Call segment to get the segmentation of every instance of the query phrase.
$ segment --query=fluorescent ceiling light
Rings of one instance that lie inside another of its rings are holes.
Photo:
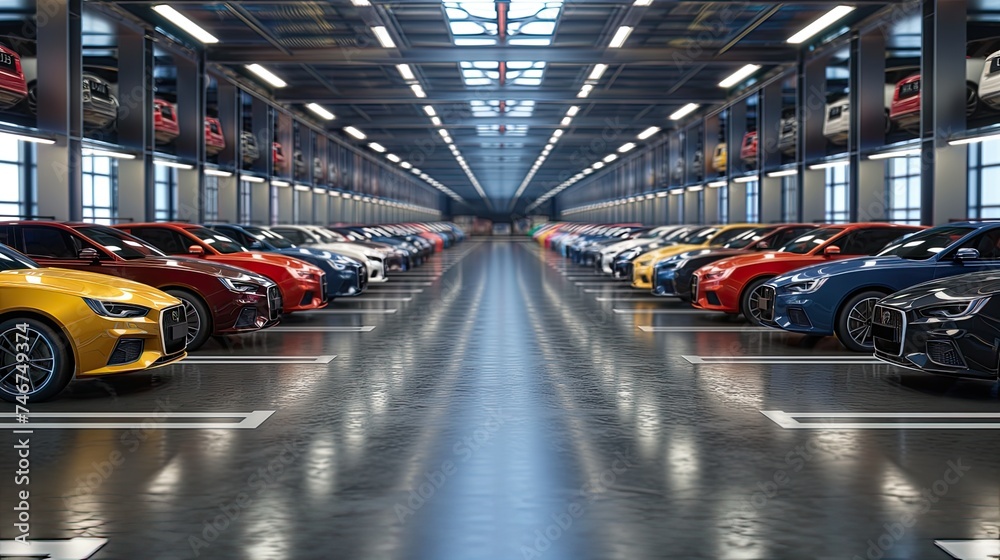
[[[343,127],[343,131],[355,138],[359,140],[364,140],[368,137],[363,132],[356,128],[352,126]]]
[[[588,175],[594,172],[594,170],[593,169],[588,167],[581,172],[585,175]]]
[[[384,153],[386,150],[386,148],[380,144],[376,142],[372,142],[368,144],[368,146],[375,151],[380,153]]]
[[[435,117],[431,117],[431,122],[436,126],[442,126],[442,122],[440,118],[436,116]]]
[[[566,111],[566,116],[571,117],[575,117],[578,113],[581,107],[577,106],[572,106]]]
[[[620,48],[625,42],[634,28],[630,26],[621,26],[616,31],[609,44],[609,48]]]
[[[659,191],[661,192],[657,192],[655,196],[658,198],[663,198],[668,196],[669,194],[669,192],[665,191]]]
[[[307,109],[308,109],[317,115],[326,120],[333,120],[336,118],[335,115],[323,107],[316,103],[310,103],[306,105]]]
[[[949,141],[949,145],[955,146],[982,142],[1000,139],[1000,134],[991,134],[987,135],[958,139]]]
[[[91,148],[82,148],[82,155],[89,156],[95,156],[110,157],[120,159],[126,159],[131,160],[136,158],[136,156],[132,154],[104,150]]]
[[[576,97],[581,98],[586,98],[590,93],[593,89],[594,86],[590,84],[584,84],[581,88]]]
[[[624,144],[618,148],[618,152],[621,153],[625,153],[635,148],[636,146],[633,142],[629,142],[625,144]]]
[[[608,65],[603,63],[599,64],[596,64],[587,79],[592,81],[596,81],[600,79],[608,68]]]
[[[385,26],[374,26],[370,29],[375,35],[377,39],[383,48],[391,49],[396,47],[395,43],[387,30]]]
[[[564,130],[559,129],[555,129],[557,130],[553,131],[552,136],[556,138],[559,138],[564,134]]]
[[[921,151],[918,147],[913,149],[890,151],[872,154],[868,156],[869,159],[874,160],[920,155]]]
[[[662,128],[655,126],[651,126],[640,133],[637,138],[641,140],[644,140],[654,135],[659,132]]]
[[[718,180],[720,181],[716,181],[707,183],[708,188],[714,188],[725,187],[728,183],[724,180]]]
[[[410,87],[416,97],[421,98],[426,98],[426,94],[420,84],[411,84]]]
[[[285,188],[290,186],[290,183],[287,182],[282,180],[272,180],[271,182],[272,186],[280,187]]]
[[[679,120],[683,118],[693,112],[699,108],[699,104],[693,103],[688,103],[670,115],[668,119],[675,120]]]
[[[153,164],[169,167],[186,170],[190,170],[194,168],[193,165],[178,162],[167,160],[155,159]]]
[[[153,7],[154,12],[155,11],[202,43],[207,44],[212,44],[220,42],[217,38],[169,5],[162,4]]]
[[[241,181],[244,181],[254,183],[263,183],[266,181],[264,178],[250,175],[242,174],[239,177]]]
[[[312,189],[308,186],[303,184],[295,184],[294,186],[294,190],[306,192],[311,190]]]
[[[786,169],[767,173],[767,177],[771,177],[772,178],[776,177],[793,176],[798,174],[797,169]]]
[[[653,0],[635,0],[633,4],[633,6],[647,6],[651,5]]]
[[[449,134],[447,130],[442,128],[437,130],[442,138],[449,138]]]
[[[833,161],[810,165],[808,169],[815,170],[847,166],[849,165],[849,160],[843,160]]]
[[[746,176],[742,176],[733,178],[733,183],[747,183],[756,181],[760,180],[758,175],[748,175]]]
[[[361,7],[371,6],[369,0],[351,0],[353,5]]]
[[[566,126],[570,125],[572,121],[572,117],[564,117],[561,121],[561,126]]]
[[[0,136],[7,137],[27,142],[50,145],[55,144],[55,140],[46,138],[32,136],[6,132],[0,132]]]
[[[261,78],[271,85],[278,88],[282,88],[287,86],[286,82],[259,64],[253,63],[245,66],[247,69]]]
[[[855,8],[851,6],[840,5],[835,7],[787,39],[787,42],[793,44],[800,44],[811,38],[825,29],[854,10]]]
[[[597,170],[598,170],[604,167],[605,165],[604,163],[599,161],[600,162],[595,162],[591,167],[592,169]]]
[[[395,163],[399,163],[402,159],[400,157],[394,154],[390,153],[391,154],[387,154],[386,158]]]
[[[324,194],[326,191],[327,193],[326,189],[320,187],[316,187],[312,189],[315,194]]]
[[[329,190],[331,191],[327,191],[327,194],[330,196],[339,196],[339,193],[335,191]]]
[[[737,84],[751,75],[761,68],[761,65],[751,64],[747,64],[720,82],[718,83],[719,87],[727,88]]]
[[[602,159],[606,163],[610,163],[618,159],[618,155],[616,154],[609,154]]]
[[[416,79],[415,75],[411,68],[408,64],[397,64],[396,67],[402,78],[406,81],[412,81]]]
[[[405,169],[409,169],[412,168],[412,164],[411,164],[408,162],[404,161],[400,163],[400,166]]]
[[[348,192],[342,192],[341,195],[341,197],[346,199],[350,199],[352,198],[352,194]]]
[[[429,116],[432,117],[437,115],[435,110],[433,106],[431,105],[427,105],[423,107],[424,112]]]
[[[208,176],[221,177],[231,177],[233,173],[217,169],[208,168],[204,170],[204,174]]]

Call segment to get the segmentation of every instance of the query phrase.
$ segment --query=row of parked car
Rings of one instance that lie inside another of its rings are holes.
[[[0,397],[11,402],[19,397],[39,401],[55,396],[74,378],[130,372],[177,362],[212,337],[248,333],[274,326],[283,315],[323,308],[336,298],[360,296],[371,282],[387,282],[390,271],[403,271],[422,265],[428,257],[461,241],[465,234],[451,223],[415,223],[361,226],[255,226],[166,222],[122,224],[112,227],[87,223],[40,221],[0,222]]]
[[[1000,298],[992,299],[1000,290],[1000,221],[951,223],[931,228],[890,223],[673,225],[650,228],[630,224],[610,225],[551,223],[537,227],[531,233],[538,242],[580,264],[662,297],[683,300],[700,309],[745,317],[752,324],[813,336],[836,336],[850,351],[873,352],[877,358],[901,366],[949,376],[996,380],[1000,372]]]

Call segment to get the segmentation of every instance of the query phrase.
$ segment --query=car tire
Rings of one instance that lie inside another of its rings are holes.
[[[967,82],[966,87],[966,116],[969,117],[974,115],[978,110],[980,103],[978,92],[978,85],[972,82]]]
[[[845,347],[852,351],[869,353],[873,352],[873,345],[871,341],[870,330],[871,313],[876,302],[886,296],[884,292],[873,290],[869,290],[857,294],[848,299],[841,307],[836,314],[835,329],[836,336]]]
[[[74,376],[74,368],[70,346],[62,335],[43,322],[33,318],[13,318],[0,322],[0,347],[5,350],[0,356],[0,398],[9,402],[17,402],[16,398],[23,394],[18,391],[16,382],[17,366],[25,361],[18,361],[16,343],[29,344],[29,351],[24,354],[29,364],[28,373],[32,390],[26,394],[29,402],[41,402],[55,397],[67,386]],[[19,338],[17,334],[24,334],[27,338]]]
[[[884,128],[884,132],[886,135],[890,134],[893,130],[893,124],[890,118],[890,110],[885,108]]]
[[[201,347],[208,339],[212,333],[212,319],[208,310],[198,297],[185,290],[177,289],[169,289],[164,291],[181,300],[183,304],[188,323],[187,350],[194,351]]]
[[[755,313],[756,305],[756,296],[755,292],[764,284],[774,277],[762,277],[754,280],[747,285],[742,292],[740,298],[740,312],[753,326],[764,326],[764,324],[759,318],[759,313]]]

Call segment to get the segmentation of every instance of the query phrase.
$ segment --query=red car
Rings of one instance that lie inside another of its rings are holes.
[[[220,121],[216,118],[210,117],[205,117],[205,137],[206,153],[209,155],[216,155],[224,150],[226,146],[224,135],[223,135]]]
[[[193,350],[202,345],[209,336],[253,332],[276,323],[281,311],[280,293],[275,283],[260,275],[234,267],[190,259],[172,258],[124,232],[104,226],[82,223],[67,223],[36,221],[0,222],[0,243],[8,245],[29,256],[43,266],[64,268],[106,274],[150,285],[176,297],[184,303],[188,324],[188,349]]]
[[[853,223],[841,225],[829,225],[803,234],[777,251],[758,252],[726,258],[696,270],[691,283],[694,307],[734,314],[742,313],[751,322],[759,324],[756,289],[772,278],[799,268],[831,260],[874,255],[892,241],[924,227],[882,223]]]
[[[174,140],[179,134],[179,126],[177,121],[176,106],[168,101],[158,98],[154,99],[154,108],[153,115],[154,123],[155,139],[158,144],[166,144]]]
[[[758,151],[757,131],[750,131],[745,134],[741,145],[740,156],[741,160],[748,162],[752,162],[756,160]]]
[[[8,108],[13,106],[25,99],[28,93],[27,85],[21,64],[20,56],[14,51],[0,44],[0,109]]]
[[[281,144],[277,142],[272,142],[272,151],[273,165],[275,169],[283,167],[285,160],[282,150]]]
[[[266,277],[278,284],[282,301],[282,312],[286,313],[321,308],[327,306],[325,274],[320,268],[299,260],[281,254],[250,251],[222,234],[199,225],[184,223],[130,223],[118,225],[114,227],[132,234],[168,254],[189,256],[246,269]]]

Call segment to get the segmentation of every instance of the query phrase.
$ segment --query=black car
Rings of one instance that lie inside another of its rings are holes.
[[[1000,297],[993,297],[1000,293],[1000,271],[984,271],[934,280],[899,291],[879,301],[873,311],[871,328],[876,358],[893,364],[934,374],[989,380],[998,380],[1000,325]],[[976,249],[960,249],[960,251],[976,251]]]

